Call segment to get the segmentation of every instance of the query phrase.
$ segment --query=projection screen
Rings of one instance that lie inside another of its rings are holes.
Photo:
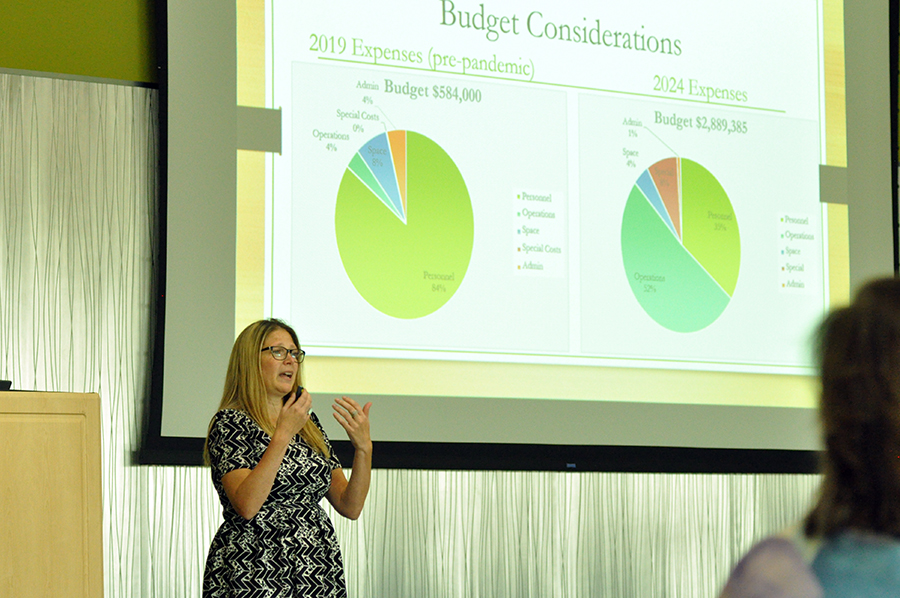
[[[809,336],[829,306],[846,301],[851,283],[892,270],[887,3],[783,2],[481,3],[444,0],[379,4],[239,1],[234,13],[202,3],[168,3],[162,134],[166,232],[153,393],[144,461],[196,463],[210,417],[218,405],[228,355],[236,333],[255,319],[278,316],[294,326],[308,355],[302,376],[331,438],[346,438],[327,413],[336,394],[371,401],[377,466],[645,470],[809,470],[819,445],[814,410],[817,391]],[[869,27],[883,28],[883,48],[872,41]]]

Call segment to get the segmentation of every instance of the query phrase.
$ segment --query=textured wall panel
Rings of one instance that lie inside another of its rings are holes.
[[[716,595],[734,563],[755,540],[794,521],[806,509],[818,483],[818,476],[499,472],[445,472],[376,470],[364,515],[354,523],[332,515],[344,550],[351,596],[505,597],[532,596],[693,597]]]
[[[149,378],[152,279],[156,212],[156,92],[147,89],[0,74],[0,377],[14,380],[15,388],[100,393],[103,401],[104,434],[103,459],[105,586],[107,598],[199,597],[205,554],[222,515],[206,469],[135,466],[134,461]],[[796,519],[807,507],[818,482],[817,476],[666,475],[654,474],[427,471],[376,470],[364,515],[356,522],[343,520],[329,509],[342,543],[351,597],[693,597],[715,595],[734,562],[754,540]]]

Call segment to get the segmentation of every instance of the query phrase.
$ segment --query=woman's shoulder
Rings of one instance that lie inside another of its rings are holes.
[[[246,411],[235,409],[220,409],[213,416],[207,443],[209,458],[214,474],[214,480],[220,480],[223,475],[235,469],[253,469],[267,446],[266,434]]]
[[[321,423],[316,413],[312,411],[309,412],[310,419],[322,433],[323,437],[327,438],[324,428]]]
[[[250,431],[254,431],[260,429],[258,425],[246,411],[240,409],[224,408],[217,411],[213,417],[211,427],[213,429],[241,429]]]
[[[251,416],[245,410],[234,408],[220,408],[214,415],[214,419],[228,421],[247,419],[252,420]]]
[[[313,422],[320,432],[324,441],[327,450],[327,454],[325,458],[329,463],[332,469],[338,469],[342,467],[339,459],[335,453],[323,426],[320,422],[319,419],[315,413],[311,411],[310,414],[310,420]]]

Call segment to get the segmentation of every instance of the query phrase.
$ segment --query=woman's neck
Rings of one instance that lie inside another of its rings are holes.
[[[267,398],[267,414],[274,428],[277,422],[283,402],[281,397],[270,397]]]

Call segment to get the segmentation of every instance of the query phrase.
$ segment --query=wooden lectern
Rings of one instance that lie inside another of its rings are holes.
[[[25,392],[0,392],[0,496],[0,595],[19,598],[45,597],[102,598],[103,585],[100,397],[96,394]]]

